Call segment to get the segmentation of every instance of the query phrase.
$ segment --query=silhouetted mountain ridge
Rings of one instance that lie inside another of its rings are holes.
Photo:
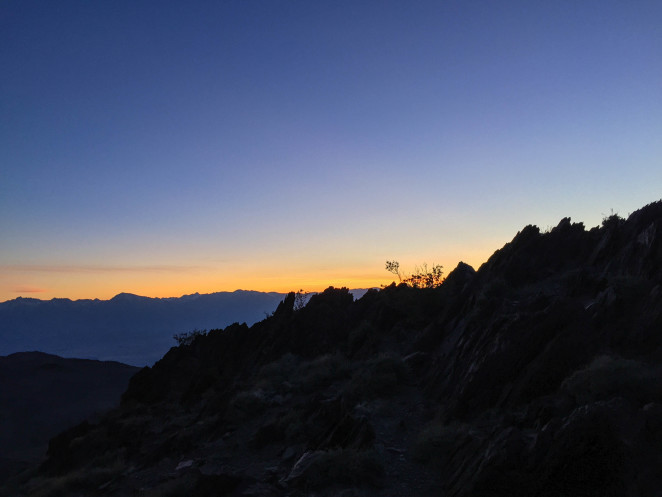
[[[265,318],[285,295],[281,293],[238,290],[232,292],[219,292],[208,294],[197,293],[180,297],[154,298],[127,293],[121,293],[108,300],[90,299],[73,300],[62,298],[47,300],[20,298],[0,303],[0,355],[23,351],[38,350],[63,356],[117,361],[140,366],[154,363],[174,344],[173,335],[198,330],[217,328],[236,322],[252,324]],[[367,290],[357,289],[351,291],[358,297]]]
[[[113,360],[136,365],[152,364],[174,344],[173,335],[197,329],[208,329],[236,322],[254,323],[272,311],[285,294],[273,292],[238,291],[188,295],[177,298],[150,298],[127,293],[121,293],[107,301],[96,299],[73,300],[57,298],[46,301],[22,298],[0,303],[0,354],[8,354],[19,351],[36,350],[72,357]]]
[[[347,289],[330,288],[312,298],[304,308],[296,308],[294,294],[286,295],[271,317],[250,326],[235,324],[196,338],[190,345],[172,348],[159,362],[133,376],[120,407],[97,423],[77,426],[51,440],[47,459],[34,479],[16,480],[14,488],[54,495],[76,489],[89,495],[127,495],[140,489],[150,495],[284,495],[423,496],[657,496],[662,485],[662,244],[662,204],[659,200],[623,219],[612,216],[590,231],[566,218],[547,233],[528,225],[476,271],[461,262],[438,288],[418,289],[396,284],[354,300]]]

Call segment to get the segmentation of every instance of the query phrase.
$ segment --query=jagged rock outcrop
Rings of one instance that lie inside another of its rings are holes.
[[[662,486],[662,290],[662,201],[633,213],[626,221],[614,216],[590,231],[566,218],[547,233],[528,225],[476,271],[461,262],[438,289],[417,289],[395,284],[354,301],[346,289],[330,289],[313,297],[305,308],[295,309],[295,295],[289,294],[271,317],[251,327],[236,325],[198,337],[191,344],[172,349],[160,362],[136,374],[123,398],[122,407],[98,423],[67,432],[52,441],[49,457],[38,477],[14,485],[17,492],[41,492],[84,489],[86,495],[126,495],[141,487],[145,495],[182,494],[209,487],[215,478],[227,483],[204,495],[348,495],[559,496],[656,496]]]

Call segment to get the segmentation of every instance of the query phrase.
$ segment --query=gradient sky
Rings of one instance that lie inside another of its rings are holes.
[[[477,267],[528,223],[548,229],[567,215],[591,228],[613,211],[623,216],[662,197],[662,3],[658,1],[329,1],[29,1],[7,0],[0,3],[0,301],[18,297],[108,298],[122,291],[151,296],[172,296],[243,288],[268,291],[319,290],[331,284],[364,287],[391,282],[383,261],[396,258],[406,271],[423,262],[443,264],[448,273],[461,259]]]

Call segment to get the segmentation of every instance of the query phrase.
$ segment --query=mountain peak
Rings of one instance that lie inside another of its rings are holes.
[[[145,299],[150,297],[145,297],[130,293],[125,292],[121,292],[110,299],[110,301],[118,302],[119,301],[127,301],[139,299]]]

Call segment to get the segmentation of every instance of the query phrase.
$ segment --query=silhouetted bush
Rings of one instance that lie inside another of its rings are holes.
[[[258,389],[254,390],[244,391],[238,393],[231,399],[226,418],[231,421],[240,421],[260,415],[267,409],[269,403],[266,395],[263,390]]]
[[[371,359],[361,367],[354,371],[351,379],[345,389],[345,393],[350,399],[363,400],[390,396],[396,394],[403,382],[407,380],[408,376],[408,370],[401,358],[385,355]]]
[[[300,390],[306,393],[315,392],[325,388],[337,381],[348,378],[351,370],[350,362],[345,357],[338,353],[334,354],[328,354],[302,364],[297,371],[298,376],[295,381]]]
[[[621,217],[616,213],[612,212],[609,216],[605,216],[602,221],[601,225],[608,230],[612,230],[617,228],[624,224],[625,219]]]
[[[297,356],[291,353],[286,353],[277,360],[267,364],[260,369],[256,383],[257,386],[263,389],[283,393],[289,391],[293,386],[293,382],[297,377],[297,371],[301,363],[301,359]]]
[[[179,346],[183,345],[185,346],[190,345],[194,342],[197,337],[202,336],[207,336],[207,330],[194,329],[193,331],[173,335],[173,337]]]
[[[365,347],[372,349],[374,348],[379,344],[380,334],[372,323],[364,319],[360,324],[351,330],[348,339],[348,349],[351,355]]]
[[[426,262],[419,266],[415,266],[414,272],[409,276],[404,277],[403,273],[400,270],[399,262],[394,260],[392,261],[386,261],[385,269],[398,277],[399,281],[415,288],[434,288],[439,286],[444,282],[443,273],[443,266],[433,264],[429,269]]]
[[[261,368],[256,379],[256,385],[265,392],[284,393],[296,390],[306,393],[322,390],[337,381],[349,378],[351,371],[351,362],[340,353],[326,354],[311,360],[304,361],[297,356],[289,353]]]
[[[612,356],[603,355],[595,359],[586,367],[573,373],[562,384],[562,390],[574,396],[579,403],[587,403],[618,396],[642,403],[646,403],[653,400],[658,400],[662,393],[662,368],[645,363]]]

